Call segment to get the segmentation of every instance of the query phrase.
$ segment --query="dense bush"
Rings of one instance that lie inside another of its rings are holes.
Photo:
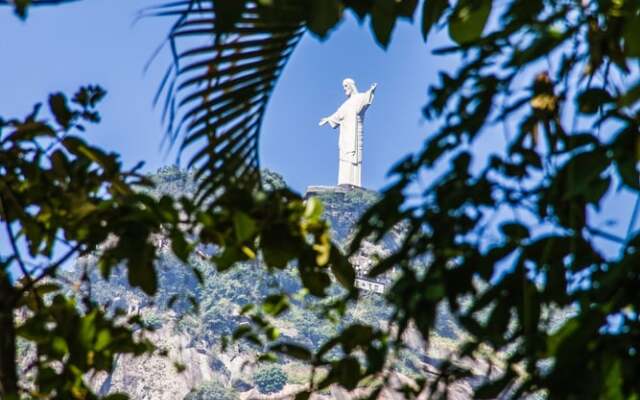
[[[164,320],[162,316],[154,312],[148,312],[142,316],[142,321],[143,325],[149,329],[155,330],[160,328],[163,324]]]
[[[238,396],[234,392],[219,381],[213,381],[205,384],[196,389],[192,390],[187,396],[185,396],[184,400],[237,400]]]
[[[285,372],[279,366],[268,366],[258,369],[254,374],[253,379],[255,384],[260,392],[266,394],[275,393],[280,392],[287,382],[288,378]]]

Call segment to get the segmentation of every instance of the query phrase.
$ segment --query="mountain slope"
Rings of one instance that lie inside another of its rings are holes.
[[[159,255],[157,263],[159,290],[155,297],[151,298],[129,287],[122,270],[115,270],[107,281],[92,272],[92,294],[95,300],[112,310],[121,309],[128,315],[139,313],[146,325],[157,329],[150,337],[164,355],[136,358],[120,357],[112,373],[91,377],[92,384],[102,394],[121,392],[129,394],[132,399],[173,399],[206,400],[210,398],[261,398],[252,376],[257,366],[256,359],[260,349],[248,343],[233,343],[225,353],[221,350],[223,339],[248,319],[240,313],[243,306],[260,302],[267,295],[284,291],[293,295],[292,306],[276,323],[283,340],[290,340],[316,349],[349,322],[359,321],[376,326],[384,326],[391,310],[386,306],[382,295],[364,289],[357,303],[352,306],[343,320],[335,324],[320,316],[318,300],[298,292],[301,288],[294,266],[281,271],[268,272],[258,260],[242,263],[223,273],[216,271],[215,267],[200,257],[193,257],[191,261],[202,273],[205,281],[201,287],[188,268],[173,256],[167,246]],[[334,240],[345,248],[353,233],[353,226],[360,216],[377,197],[376,192],[355,188],[311,187],[305,196],[317,196],[325,205],[324,217],[330,222]],[[401,355],[393,365],[400,379],[422,376],[425,368],[435,367],[456,345],[456,329],[447,314],[443,312],[429,350],[415,332],[408,333],[406,341],[410,349]],[[195,188],[190,174],[172,166],[160,170],[151,177],[157,184],[154,194],[189,195]],[[378,244],[366,243],[363,250],[352,259],[363,280],[372,258],[394,249],[402,233],[400,229]],[[287,384],[279,395],[302,389],[307,380],[308,368],[298,362],[282,359],[275,365],[287,374]],[[68,279],[77,278],[82,271],[95,271],[95,258],[88,256],[78,260]],[[265,186],[275,188],[285,184],[278,174],[264,172]],[[348,395],[333,387],[333,393],[324,393],[327,398]],[[202,254],[212,254],[213,248],[202,248]],[[379,281],[387,286],[391,276]],[[199,303],[199,308],[195,309],[191,302]]]

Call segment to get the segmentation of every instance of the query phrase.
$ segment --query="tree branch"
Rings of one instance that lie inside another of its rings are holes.
[[[11,223],[8,218],[5,211],[4,203],[0,195],[0,214],[4,217],[6,229],[15,258],[23,275],[27,281],[27,286],[33,288],[34,284],[30,274],[25,265],[18,248],[15,235],[11,227]],[[34,292],[34,296],[36,303],[37,307],[41,307],[42,305],[40,297]],[[23,291],[18,291],[17,296],[14,301],[18,299],[22,295]]]
[[[21,294],[28,290],[40,281],[46,277],[48,277],[54,274],[58,268],[80,249],[81,244],[76,244],[56,262],[43,269],[41,273],[37,277],[33,279],[20,289],[19,294]]]

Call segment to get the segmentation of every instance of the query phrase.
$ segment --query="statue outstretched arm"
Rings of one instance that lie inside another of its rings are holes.
[[[342,106],[340,109],[330,116],[322,118],[319,123],[319,126],[322,126],[328,123],[332,128],[336,128],[342,122],[343,116],[343,111]]]
[[[362,108],[367,107],[373,103],[375,91],[377,87],[377,83],[373,83],[369,89],[361,95],[360,100],[360,107]]]

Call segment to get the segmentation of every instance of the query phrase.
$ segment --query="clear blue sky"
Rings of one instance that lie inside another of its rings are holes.
[[[363,185],[375,189],[381,188],[391,164],[407,153],[418,149],[426,133],[420,110],[426,100],[426,89],[445,60],[430,55],[415,25],[401,23],[395,33],[392,45],[386,52],[373,42],[368,24],[360,26],[349,16],[325,43],[307,34],[294,53],[273,95],[262,131],[260,153],[263,166],[281,173],[294,189],[302,191],[310,184],[334,185],[337,178],[337,132],[327,127],[318,127],[319,118],[333,113],[345,97],[340,84],[345,77],[353,77],[362,91],[375,81],[379,84],[375,102],[367,114],[365,137]],[[168,154],[160,146],[163,135],[159,109],[152,109],[152,99],[168,60],[165,52],[145,75],[144,66],[167,33],[172,19],[145,19],[133,24],[135,13],[146,5],[157,4],[157,1],[129,1],[85,0],[78,3],[55,7],[32,9],[26,23],[17,19],[8,8],[0,8],[0,53],[3,59],[0,70],[0,116],[24,115],[34,102],[45,99],[49,92],[60,90],[71,92],[81,84],[98,83],[110,93],[101,107],[104,122],[87,132],[90,141],[120,153],[127,164],[131,165],[140,160],[146,161],[147,171],[175,161],[175,153]]]
[[[319,119],[333,112],[344,99],[341,82],[344,77],[353,77],[363,91],[374,81],[379,84],[375,101],[367,114],[364,144],[363,183],[367,188],[378,189],[385,185],[387,172],[395,161],[410,152],[419,150],[430,129],[420,115],[427,98],[427,87],[436,81],[438,70],[454,70],[456,59],[432,56],[431,49],[447,44],[446,33],[431,37],[429,47],[423,44],[418,26],[403,22],[397,26],[390,48],[385,51],[373,42],[368,24],[359,25],[349,16],[325,43],[307,34],[294,53],[273,95],[262,130],[260,153],[263,166],[278,171],[295,190],[302,191],[309,185],[333,185],[337,178],[337,132],[327,127],[318,127]],[[157,0],[120,1],[87,0],[62,6],[32,9],[26,23],[16,18],[8,7],[0,8],[0,116],[25,116],[34,102],[45,100],[48,93],[60,90],[70,93],[82,84],[99,83],[110,93],[100,108],[104,122],[88,131],[87,140],[119,153],[127,166],[144,159],[147,172],[174,162],[176,155],[161,148],[163,133],[159,110],[152,107],[152,99],[168,61],[166,52],[156,59],[147,73],[143,73],[144,66],[166,35],[172,19],[145,19],[133,24],[137,11],[146,6],[158,4]],[[624,222],[611,229],[621,234],[625,231],[633,200],[629,195],[615,193],[610,198],[611,209],[601,220],[614,218]],[[476,150],[484,154],[504,147],[502,135],[493,135],[484,139]]]

